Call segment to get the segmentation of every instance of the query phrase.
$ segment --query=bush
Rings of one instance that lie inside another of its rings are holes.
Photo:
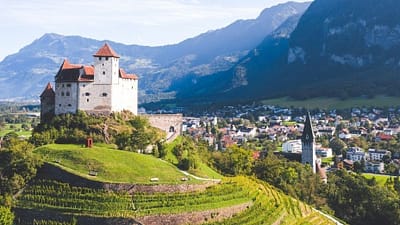
[[[10,208],[4,207],[5,206],[0,206],[0,224],[3,225],[12,225],[13,223],[14,218],[14,214],[11,212]]]

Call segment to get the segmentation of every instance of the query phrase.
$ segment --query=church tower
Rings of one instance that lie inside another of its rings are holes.
[[[309,111],[307,114],[303,132],[301,139],[302,145],[302,163],[305,164],[309,164],[312,168],[313,173],[316,173],[316,164],[315,143],[315,138],[312,125],[311,117]]]

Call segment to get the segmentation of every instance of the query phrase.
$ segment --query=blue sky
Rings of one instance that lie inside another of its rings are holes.
[[[103,40],[110,40],[127,44],[136,44],[153,46],[177,43],[186,39],[207,31],[217,29],[226,26],[238,19],[256,18],[263,9],[281,3],[287,2],[289,0],[106,0],[12,0],[0,0],[2,11],[0,15],[0,28],[2,35],[0,35],[0,61],[6,56],[15,53],[20,49],[46,33],[56,33],[64,35],[76,35]],[[299,2],[303,2],[308,0],[294,0]]]

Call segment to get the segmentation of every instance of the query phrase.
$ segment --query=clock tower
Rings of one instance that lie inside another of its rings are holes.
[[[313,172],[316,173],[316,164],[315,143],[315,138],[312,125],[310,113],[308,112],[307,114],[303,132],[301,139],[302,145],[302,163],[305,164],[309,164],[311,167]]]

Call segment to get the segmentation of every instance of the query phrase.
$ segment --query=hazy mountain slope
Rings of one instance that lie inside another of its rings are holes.
[[[376,94],[400,95],[398,88],[400,81],[398,75],[400,71],[400,20],[400,2],[392,0],[375,1],[371,0],[315,0],[297,22],[294,16],[281,26],[282,34],[279,29],[268,37],[257,47],[232,69],[203,79],[198,79],[185,89],[179,91],[178,96],[182,99],[189,95],[193,99],[206,99],[215,101],[240,100],[250,100],[280,96],[291,96],[297,98],[306,98],[320,96],[331,96],[345,98],[352,96],[372,96]]]
[[[184,77],[188,74],[202,76],[211,74],[228,69],[244,56],[289,17],[305,10],[310,3],[298,3],[290,2],[263,10],[258,18],[249,20],[239,20],[224,28],[208,32],[174,45],[155,47],[150,47],[134,45],[125,45],[108,41],[113,48],[121,57],[121,66],[129,72],[137,73],[140,78],[140,101],[155,100],[162,97],[172,97],[174,92],[170,87],[176,80]],[[20,97],[37,98],[48,81],[53,81],[55,74],[64,58],[68,58],[71,63],[92,64],[92,55],[105,42],[76,36],[65,36],[54,34],[46,34],[18,52],[5,58],[0,64],[0,98],[11,98]],[[173,91],[165,93],[168,88]]]

